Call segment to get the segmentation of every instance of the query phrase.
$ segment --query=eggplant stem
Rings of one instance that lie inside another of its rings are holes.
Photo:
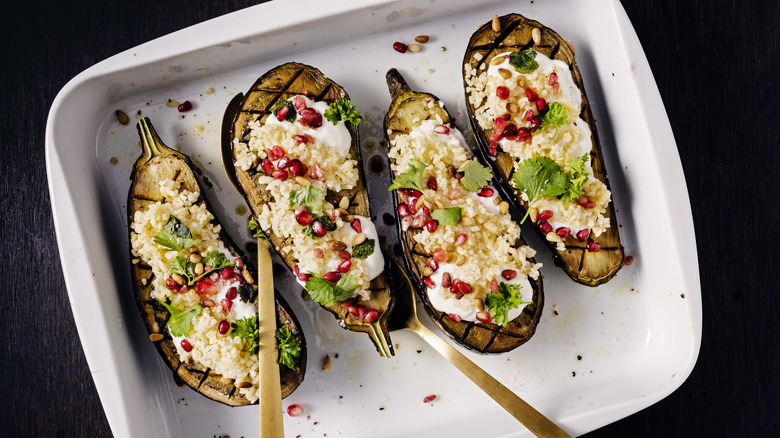
[[[385,358],[389,358],[393,357],[392,351],[387,341],[387,337],[385,336],[379,321],[376,321],[369,324],[369,329],[368,334],[375,345],[381,357]]]
[[[135,164],[134,168],[137,169],[155,157],[167,155],[174,155],[186,161],[187,159],[184,155],[172,149],[164,144],[160,138],[148,117],[144,117],[138,121],[137,128],[142,142],[143,154]]]

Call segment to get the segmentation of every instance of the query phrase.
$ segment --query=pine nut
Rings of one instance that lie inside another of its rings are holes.
[[[349,199],[345,196],[343,196],[340,200],[339,204],[339,208],[346,210],[349,207],[350,203]]]
[[[359,233],[352,239],[352,245],[354,246],[358,245],[362,243],[366,240],[366,236],[363,232]]]
[[[418,44],[409,44],[407,47],[407,49],[411,52],[412,52],[416,53],[421,51],[421,46]]]
[[[326,355],[323,361],[322,367],[322,371],[329,371],[331,366],[331,360],[329,355]]]
[[[195,266],[195,271],[196,275],[198,275],[203,274],[204,270],[204,267],[202,263],[197,263]]]
[[[491,61],[490,65],[496,65],[500,64],[504,62],[504,58],[502,57],[494,57]]]
[[[415,209],[418,210],[424,205],[425,198],[424,197],[420,197],[416,203],[415,205]]]
[[[528,209],[529,217],[532,223],[536,223],[537,221],[538,214],[538,210],[536,207],[532,207]]]
[[[172,279],[180,286],[185,284],[185,281],[183,277],[181,277],[181,275],[174,273],[171,276]]]
[[[501,214],[505,214],[508,212],[509,206],[507,202],[503,201],[499,204],[499,211]]]
[[[450,243],[446,243],[444,246],[444,250],[447,252],[453,252],[455,251],[455,247],[454,244]]]
[[[499,19],[497,15],[494,15],[492,21],[492,30],[497,33],[500,32],[501,28],[501,24]]]
[[[508,102],[506,106],[508,112],[512,114],[517,114],[521,111],[521,107],[515,103],[513,102]]]
[[[334,251],[339,251],[347,249],[347,245],[340,241],[333,241],[330,246],[330,248]]]
[[[498,71],[499,74],[502,78],[507,79],[511,78],[512,74],[508,69],[503,68],[499,68]]]
[[[456,261],[456,265],[458,266],[462,266],[466,264],[467,260],[467,258],[466,257],[462,255],[458,255]]]
[[[349,214],[348,214],[344,216],[343,219],[346,222],[352,222],[353,219],[354,221],[354,216]]]
[[[241,272],[243,279],[249,284],[254,284],[254,280],[250,272],[246,269],[245,269]]]
[[[433,270],[429,266],[425,266],[423,270],[423,276],[427,277],[433,274]]]
[[[427,43],[429,40],[429,36],[427,35],[420,35],[416,37],[415,36],[414,40],[419,43]]]
[[[539,29],[538,28],[534,28],[532,31],[532,38],[534,42],[534,44],[539,44],[541,41],[541,33]]]
[[[494,205],[498,206],[502,201],[500,197],[495,197],[493,201]]]
[[[197,253],[192,253],[189,258],[191,262],[196,264],[201,262],[202,261],[202,257],[201,255]]]
[[[253,383],[244,381],[237,384],[236,386],[240,388],[247,388],[252,387],[252,384]]]
[[[553,232],[550,232],[546,234],[546,239],[551,242],[560,242],[563,240],[562,239],[557,233]]]
[[[485,307],[484,305],[484,301],[480,298],[479,297],[476,301],[476,306],[480,311],[484,311]]]
[[[165,336],[159,333],[151,333],[149,336],[149,340],[153,342],[157,342],[163,339],[164,337]]]
[[[526,85],[526,80],[524,76],[522,75],[518,75],[516,79],[516,82],[517,86],[521,87],[525,87]]]

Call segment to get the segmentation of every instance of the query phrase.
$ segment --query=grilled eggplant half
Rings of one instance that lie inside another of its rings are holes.
[[[175,378],[207,397],[231,406],[247,405],[257,398],[257,383],[251,381],[249,373],[250,365],[234,365],[223,371],[194,358],[200,347],[208,345],[211,351],[227,349],[251,362],[252,350],[251,331],[257,328],[257,287],[252,277],[257,271],[240,252],[212,215],[195,175],[196,168],[187,156],[165,146],[148,119],[144,118],[137,124],[144,151],[132,170],[128,203],[132,264],[131,271],[137,305],[152,341],[168,366],[173,370]],[[287,349],[279,354],[289,366],[280,364],[280,376],[283,398],[292,393],[304,379],[306,360],[306,342],[295,316],[283,298],[276,292],[277,338]],[[236,335],[245,340],[237,346],[231,342]]]
[[[528,341],[534,333],[541,317],[544,301],[541,275],[533,258],[534,251],[520,238],[520,227],[512,220],[507,202],[502,200],[492,183],[491,171],[473,156],[442,102],[435,95],[412,90],[398,71],[391,68],[386,77],[392,101],[384,122],[389,148],[388,154],[395,179],[391,186],[399,217],[399,233],[407,268],[411,273],[419,296],[427,312],[447,334],[463,345],[483,353],[506,352]]]
[[[359,146],[358,124],[360,116],[345,90],[314,67],[290,62],[279,66],[262,75],[246,94],[232,122],[232,162],[225,167],[234,169],[240,189],[262,230],[309,296],[334,315],[340,325],[347,330],[367,333],[382,357],[392,357],[393,351],[386,324],[394,302],[383,268],[384,264],[371,214]]]
[[[463,66],[467,110],[482,154],[490,164],[500,182],[500,187],[535,224],[535,228],[553,252],[556,265],[562,267],[570,278],[584,285],[595,286],[610,280],[623,265],[624,254],[595,124],[571,44],[550,28],[517,13],[496,18],[480,27],[472,36],[466,49]]]

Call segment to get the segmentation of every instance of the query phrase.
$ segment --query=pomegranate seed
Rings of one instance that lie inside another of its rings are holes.
[[[587,197],[587,196],[582,195],[584,196],[582,196],[575,201],[580,205],[583,206],[587,205],[588,201],[589,201]]]
[[[468,235],[464,233],[460,233],[455,239],[454,244],[456,246],[461,246],[466,243],[467,239],[468,239]]]
[[[206,307],[214,307],[216,304],[213,300],[209,299],[205,299],[200,303]]]
[[[559,84],[557,83],[553,85],[553,95],[557,95],[559,92]]]
[[[294,138],[297,142],[303,144],[307,144],[308,142],[308,137],[305,135],[295,135]]]
[[[222,308],[223,312],[227,314],[231,311],[233,305],[233,301],[228,299],[222,299],[220,303]]]
[[[429,403],[436,399],[437,396],[435,395],[428,395],[423,399],[423,403]]]
[[[244,263],[242,258],[241,257],[237,257],[233,259],[233,262],[236,268],[240,270],[244,268]]]
[[[348,301],[342,301],[341,303],[342,307],[347,308],[349,308],[351,305],[352,304]]]
[[[398,214],[400,217],[404,218],[410,215],[411,214],[410,209],[408,205],[404,203],[400,203],[397,208]]]
[[[297,279],[302,282],[306,282],[309,281],[310,277],[310,274],[306,273],[301,273],[297,275]]]
[[[399,42],[394,42],[393,45],[393,49],[398,52],[400,53],[404,53],[407,51],[407,47],[406,44]]]
[[[289,107],[285,106],[282,106],[277,112],[276,116],[278,121],[283,121],[289,112]]]
[[[538,95],[532,88],[528,87],[525,90],[526,96],[529,101],[533,102],[537,100],[538,99]]]
[[[409,196],[411,196],[415,198],[418,198],[424,195],[423,194],[421,191],[414,189],[404,189],[405,193]]]
[[[461,190],[458,188],[454,188],[449,192],[448,196],[447,196],[449,200],[453,200],[458,198],[461,194]]]
[[[514,270],[510,269],[504,269],[501,274],[504,279],[509,280],[516,278],[517,274],[518,273]]]
[[[352,261],[348,259],[339,264],[337,268],[338,272],[343,273],[347,273],[351,269]]]
[[[331,222],[335,222],[338,216],[337,217],[338,212],[335,210],[334,209],[328,216],[331,221]]]
[[[588,229],[584,229],[577,232],[576,237],[578,241],[584,242],[587,240],[590,234],[590,230]]]
[[[473,289],[471,285],[469,283],[463,282],[462,281],[458,283],[458,289],[461,294],[467,294],[471,293]]]
[[[548,82],[549,85],[553,86],[558,84],[558,76],[556,72],[552,72],[549,77]]]
[[[226,267],[221,271],[220,276],[223,280],[228,280],[232,278],[233,274],[233,269],[230,267]]]
[[[538,116],[534,116],[530,122],[529,129],[532,131],[536,130],[540,124],[540,120]]]
[[[296,276],[300,273],[300,269],[298,265],[297,264],[293,266],[292,270],[293,272]]]
[[[348,251],[344,250],[339,250],[337,253],[338,257],[342,259],[343,260],[351,260],[351,255]]]
[[[585,209],[586,208],[590,209],[595,208],[595,202],[591,201],[590,201],[585,205]]]
[[[362,225],[360,219],[355,218],[350,224],[353,230],[357,233],[362,233]]]
[[[492,188],[488,187],[483,187],[477,192],[478,196],[483,197],[491,197],[494,195],[494,191]]]
[[[500,141],[503,137],[501,133],[499,132],[495,132],[494,130],[494,133],[489,136],[489,140],[492,142],[496,142]]]
[[[427,263],[428,267],[430,267],[433,272],[434,270],[434,272],[438,270],[439,266],[438,262],[432,257],[431,257],[427,259]]]
[[[225,297],[228,299],[232,300],[236,298],[238,294],[238,290],[237,287],[230,287],[226,293]]]
[[[450,273],[446,272],[445,271],[442,275],[442,279],[441,283],[443,288],[449,288],[451,285],[451,277]]]
[[[446,135],[450,133],[450,128],[445,125],[439,124],[434,127],[434,132],[435,132],[439,134]]]
[[[278,169],[287,169],[291,160],[289,157],[283,157],[278,161],[277,166]]]
[[[226,321],[228,320],[221,320],[218,325],[218,329],[219,333],[223,335],[227,333],[230,326],[230,324]]]
[[[438,221],[434,219],[430,219],[425,223],[425,227],[427,231],[431,233],[435,232],[438,226]]]
[[[305,108],[306,108],[305,98],[299,95],[297,95],[292,98],[293,107],[294,107],[296,111],[299,111]]]
[[[438,188],[438,184],[435,176],[430,176],[427,181],[426,185],[429,190],[431,190],[436,191]]]
[[[435,287],[435,282],[428,276],[427,276],[423,278],[423,281],[427,287],[427,288],[431,289]]]
[[[490,289],[492,293],[499,293],[499,288],[498,281],[494,278],[493,280],[492,278],[490,285]]]
[[[412,216],[407,216],[402,218],[401,222],[402,230],[404,231],[408,230],[414,220]]]
[[[329,271],[323,275],[323,279],[330,282],[334,282],[334,283],[339,281],[341,277],[341,273],[337,271]]]
[[[208,280],[202,280],[198,285],[196,289],[198,294],[203,295],[209,295],[217,293],[218,289],[216,285],[212,282]]]
[[[301,163],[300,170],[298,174],[299,176],[303,176],[307,174],[309,170],[309,168],[303,163]]]
[[[186,339],[182,339],[180,343],[181,347],[187,352],[191,352],[193,348],[189,341]]]
[[[530,143],[531,137],[531,133],[529,129],[525,127],[521,127],[520,129],[519,127],[517,139],[519,141],[525,141]]]
[[[301,176],[302,176],[302,172],[301,171],[302,167],[302,163],[300,160],[296,159],[292,159],[289,164],[289,171],[292,177]]]
[[[178,289],[179,287],[178,283],[176,283],[176,281],[171,278],[167,278],[166,281],[166,285],[169,289],[174,290]]]
[[[294,417],[303,414],[304,410],[303,409],[300,405],[296,404],[292,404],[287,407],[287,414],[292,417]]]
[[[544,111],[546,107],[546,100],[543,98],[538,98],[535,103],[538,111]]]
[[[537,220],[540,222],[547,221],[553,216],[553,212],[549,210],[544,210],[540,212],[539,212],[537,216]]]
[[[535,114],[534,113],[532,109],[528,109],[525,113],[523,117],[524,120],[527,121],[531,121],[531,120]]]
[[[489,311],[478,311],[475,316],[477,320],[483,323],[488,323],[492,322],[492,317]]]
[[[304,108],[299,111],[299,117],[297,121],[303,126],[312,127],[316,127],[316,120],[319,113],[313,108]]]
[[[281,169],[277,169],[272,172],[271,176],[275,179],[282,180],[282,181],[287,180],[289,176],[287,171]]]
[[[634,261],[634,257],[632,256],[627,256],[624,261],[624,265],[627,266],[628,266],[632,265]]]
[[[454,279],[456,280],[453,280],[449,288],[449,291],[454,294],[459,294],[459,286],[460,280]]]
[[[503,132],[503,130],[506,125],[507,119],[506,119],[502,116],[497,118],[494,122],[493,127],[495,132],[499,133]]]
[[[591,252],[596,252],[600,250],[600,246],[598,243],[594,242],[588,242],[587,247],[588,251]]]
[[[504,86],[498,86],[496,89],[496,96],[500,99],[505,100],[509,98],[510,92],[508,88]]]
[[[186,112],[192,109],[192,103],[188,100],[180,104],[179,104],[177,108],[179,112]]]
[[[515,136],[518,134],[518,130],[516,126],[514,124],[508,123],[504,128],[502,135],[507,138]]]
[[[449,319],[457,323],[461,322],[461,318],[459,315],[452,313],[450,313],[447,315]]]
[[[374,321],[378,318],[379,314],[379,312],[375,309],[371,309],[366,312],[366,313],[363,319],[366,323],[370,323]]]
[[[359,319],[364,320],[365,316],[367,312],[367,308],[361,305],[357,306],[356,307],[357,315],[355,316]]]
[[[278,145],[274,145],[271,149],[272,149],[272,152],[273,160],[278,160],[286,156],[285,150],[282,147]]]
[[[424,205],[420,211],[420,215],[425,217],[426,219],[429,218],[430,218],[431,213],[430,208]]]
[[[319,179],[324,177],[324,173],[322,169],[319,165],[319,164],[315,163],[311,168],[310,173],[310,178],[315,179],[319,180]]]
[[[314,248],[313,250],[315,257],[322,259],[324,257],[324,253],[322,249],[320,248]]]
[[[187,292],[188,288],[188,286],[186,283],[179,288],[178,293],[182,294]]]
[[[551,231],[552,231],[552,225],[548,222],[544,221],[540,221],[538,225],[539,229],[545,234]]]
[[[311,223],[312,229],[312,230],[318,237],[322,237],[323,236],[327,233],[327,229],[325,227],[323,223],[318,220],[316,220]]]
[[[491,142],[488,147],[488,152],[490,155],[491,156],[496,156],[497,152],[498,144],[495,142]]]
[[[213,283],[214,282],[218,281],[220,277],[218,272],[214,272],[209,275],[209,281],[210,279]],[[208,272],[209,271],[213,268],[212,267],[211,265],[207,265],[204,267],[204,271]]]
[[[261,166],[264,171],[268,174],[272,174],[272,173],[275,169],[275,168],[274,164],[268,159],[266,159],[262,161]]]
[[[350,303],[347,307],[347,312],[354,317],[357,317],[358,312],[357,307],[351,304]]]
[[[296,216],[296,220],[297,220],[299,224],[304,225],[304,226],[310,224],[313,220],[313,215],[308,212],[304,212]]]
[[[564,239],[568,237],[571,233],[571,230],[567,227],[560,227],[554,231],[562,238]]]
[[[445,250],[441,248],[435,248],[433,252],[433,257],[437,262],[441,263],[447,260],[447,254]]]

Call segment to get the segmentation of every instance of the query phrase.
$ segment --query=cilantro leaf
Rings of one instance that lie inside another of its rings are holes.
[[[375,249],[375,239],[366,239],[365,241],[359,244],[352,247],[352,258],[360,259],[364,259],[373,254]]]
[[[531,73],[539,67],[538,61],[535,61],[536,53],[533,49],[527,49],[525,50],[511,53],[509,59],[509,63],[520,73],[526,74]]]
[[[542,156],[522,161],[516,168],[513,179],[516,188],[526,193],[529,199],[529,206],[531,206],[538,200],[543,197],[556,197],[566,192],[569,184],[569,178],[552,159]],[[528,215],[527,211],[521,222],[522,224]]]
[[[312,186],[308,186],[300,189],[291,191],[289,197],[289,203],[290,207],[294,208],[304,204],[308,211],[315,214],[321,212],[324,202],[324,195],[320,189]]]
[[[254,216],[250,219],[250,220],[248,225],[250,229],[250,230],[254,231],[253,237],[258,238],[266,238],[264,232],[263,232]]]
[[[301,351],[301,345],[295,338],[290,330],[285,327],[280,327],[275,331],[276,347],[278,351],[278,363],[290,369],[294,369],[300,357]]]
[[[452,208],[440,209],[435,209],[431,211],[431,218],[436,220],[442,225],[455,225],[459,222],[463,215],[463,209],[460,207],[450,207]]]
[[[171,215],[166,223],[154,238],[153,241],[158,244],[175,251],[177,251],[194,246],[197,242],[192,238],[192,234],[188,227],[175,216]]]
[[[463,172],[463,176],[460,181],[463,186],[468,190],[474,192],[487,185],[488,183],[493,177],[492,171],[475,160],[469,160],[456,171]]]
[[[313,300],[325,306],[329,306],[338,301],[343,301],[352,297],[352,292],[357,288],[358,284],[357,279],[348,274],[343,274],[336,284],[331,283],[313,273],[309,272],[310,277],[303,287],[310,295]]]
[[[206,253],[204,265],[212,265],[212,270],[219,270],[225,267],[234,266],[234,263],[227,258],[224,254],[217,250],[213,250]]]
[[[585,174],[585,166],[590,159],[590,154],[591,153],[587,152],[577,159],[571,162],[564,163],[564,166],[573,178],[580,174]]]
[[[194,304],[189,310],[184,311],[166,303],[158,298],[157,301],[161,303],[169,312],[171,315],[167,323],[169,329],[172,336],[185,336],[189,333],[192,322],[202,311],[204,307],[198,303]]]
[[[254,314],[253,316],[243,318],[231,323],[232,333],[231,331],[233,337],[239,337],[241,340],[249,343],[249,354],[253,355],[258,353],[259,349],[259,333],[258,314]]]
[[[324,115],[326,119],[336,125],[342,120],[356,126],[361,122],[362,118],[356,106],[349,100],[341,98],[334,102],[330,103],[327,109],[325,110]]]
[[[171,263],[171,272],[182,276],[187,279],[188,284],[192,284],[192,283],[196,277],[195,269],[195,265],[182,256],[176,256]]]
[[[282,107],[287,107],[288,110],[284,118],[284,120],[291,122],[295,121],[297,117],[297,112],[294,107],[293,103],[289,100],[282,100],[275,105],[272,109],[272,114],[278,118],[277,114]]]
[[[542,129],[549,126],[555,126],[557,136],[557,129],[561,127],[567,120],[567,115],[564,106],[558,102],[553,102],[548,104],[548,108],[540,117],[540,124],[538,129]]]
[[[411,161],[409,165],[410,169],[406,172],[399,175],[395,178],[392,185],[387,189],[390,191],[402,188],[406,188],[415,189],[421,191],[423,190],[422,184],[422,180],[424,169],[429,165],[421,161]]]
[[[508,322],[508,314],[509,310],[516,308],[523,303],[521,299],[522,297],[520,293],[521,284],[509,284],[501,281],[497,293],[488,293],[485,299],[485,303],[489,311],[494,314],[494,322],[499,325],[506,326]]]

